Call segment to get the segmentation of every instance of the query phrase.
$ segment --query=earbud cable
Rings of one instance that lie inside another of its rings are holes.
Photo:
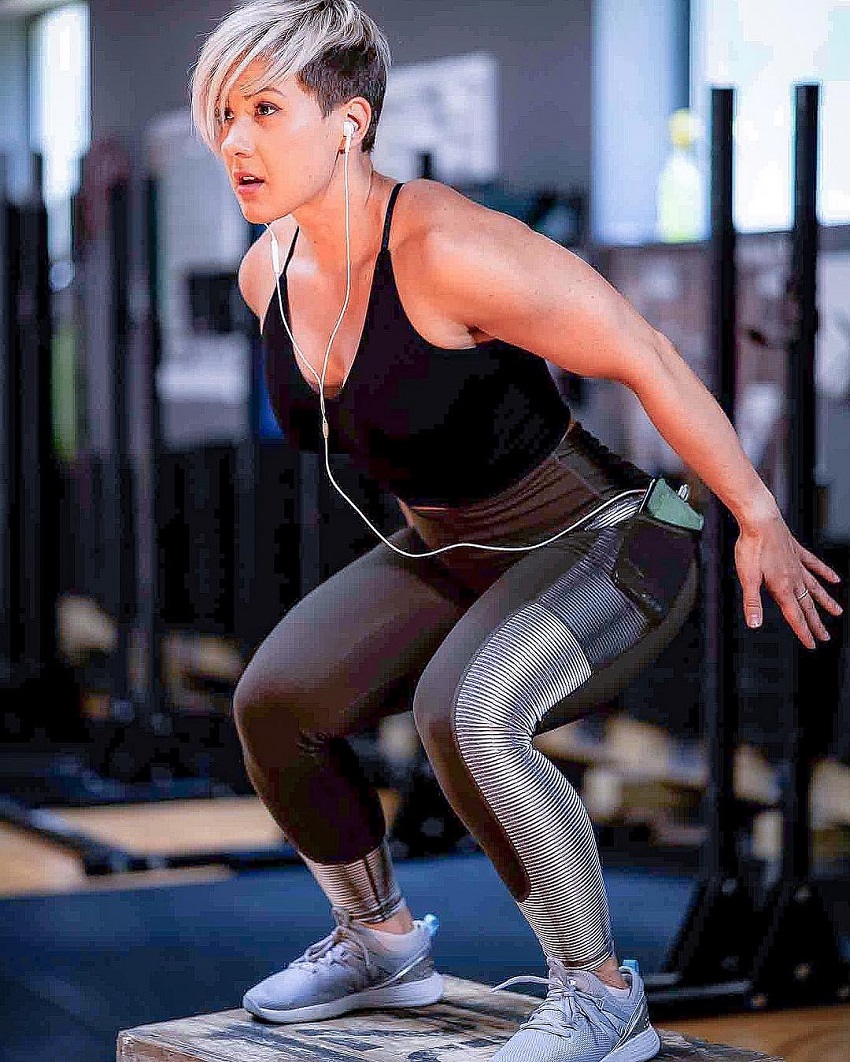
[[[302,353],[289,327],[284,312],[279,280],[280,268],[277,240],[271,226],[267,225],[272,241],[272,258],[280,315],[288,334],[295,352],[307,366],[319,384],[319,398],[325,447],[325,462],[329,479],[337,491],[383,542],[397,553],[412,558],[423,558],[433,556],[455,548],[467,547],[493,551],[527,551],[541,547],[579,528],[590,520],[625,498],[643,496],[644,502],[651,492],[655,479],[647,488],[624,491],[607,500],[563,530],[543,541],[529,546],[497,546],[466,542],[451,544],[423,553],[412,553],[399,548],[389,541],[337,484],[329,465],[329,427],[325,410],[324,382],[332,344],[340,327],[349,302],[351,278],[348,160],[351,144],[351,136],[346,134],[344,171],[347,278],[345,300],[337,323],[330,337],[320,378],[313,367]],[[342,385],[344,387],[350,371],[350,366]]]

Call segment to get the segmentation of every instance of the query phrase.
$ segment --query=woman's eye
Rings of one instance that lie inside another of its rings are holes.
[[[276,112],[277,108],[273,105],[269,103],[261,103],[257,104],[257,111],[261,108],[270,108],[270,113],[261,113],[260,117],[267,117]],[[229,109],[225,109],[224,114],[218,119],[222,122],[226,122],[233,117]]]

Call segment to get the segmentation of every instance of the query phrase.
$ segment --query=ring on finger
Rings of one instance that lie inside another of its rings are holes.
[[[804,588],[802,592],[794,595],[796,600],[801,601],[810,594],[808,588]]]

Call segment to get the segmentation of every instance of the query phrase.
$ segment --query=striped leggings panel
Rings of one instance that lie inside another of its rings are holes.
[[[637,643],[649,625],[646,617],[611,581],[610,574],[621,538],[617,525],[633,515],[641,499],[628,499],[588,526],[600,532],[586,555],[537,598],[513,613],[488,637],[470,663],[456,691],[453,726],[464,763],[510,839],[532,885],[526,897],[517,903],[548,954],[582,969],[594,969],[612,955],[611,927],[601,865],[590,819],[576,791],[555,765],[532,745],[532,737],[551,708],[563,702],[603,666]]]

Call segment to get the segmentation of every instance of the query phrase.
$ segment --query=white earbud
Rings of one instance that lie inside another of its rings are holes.
[[[275,277],[279,276],[281,269],[279,247],[278,242],[274,233],[270,226],[266,226],[269,230],[271,239],[271,254]],[[351,143],[351,139],[357,130],[357,126],[353,120],[347,119],[343,124],[343,133],[346,138],[346,152],[350,149]]]
[[[271,240],[271,255],[275,277],[279,276],[281,269],[278,241],[274,232],[269,225],[267,226]]]

